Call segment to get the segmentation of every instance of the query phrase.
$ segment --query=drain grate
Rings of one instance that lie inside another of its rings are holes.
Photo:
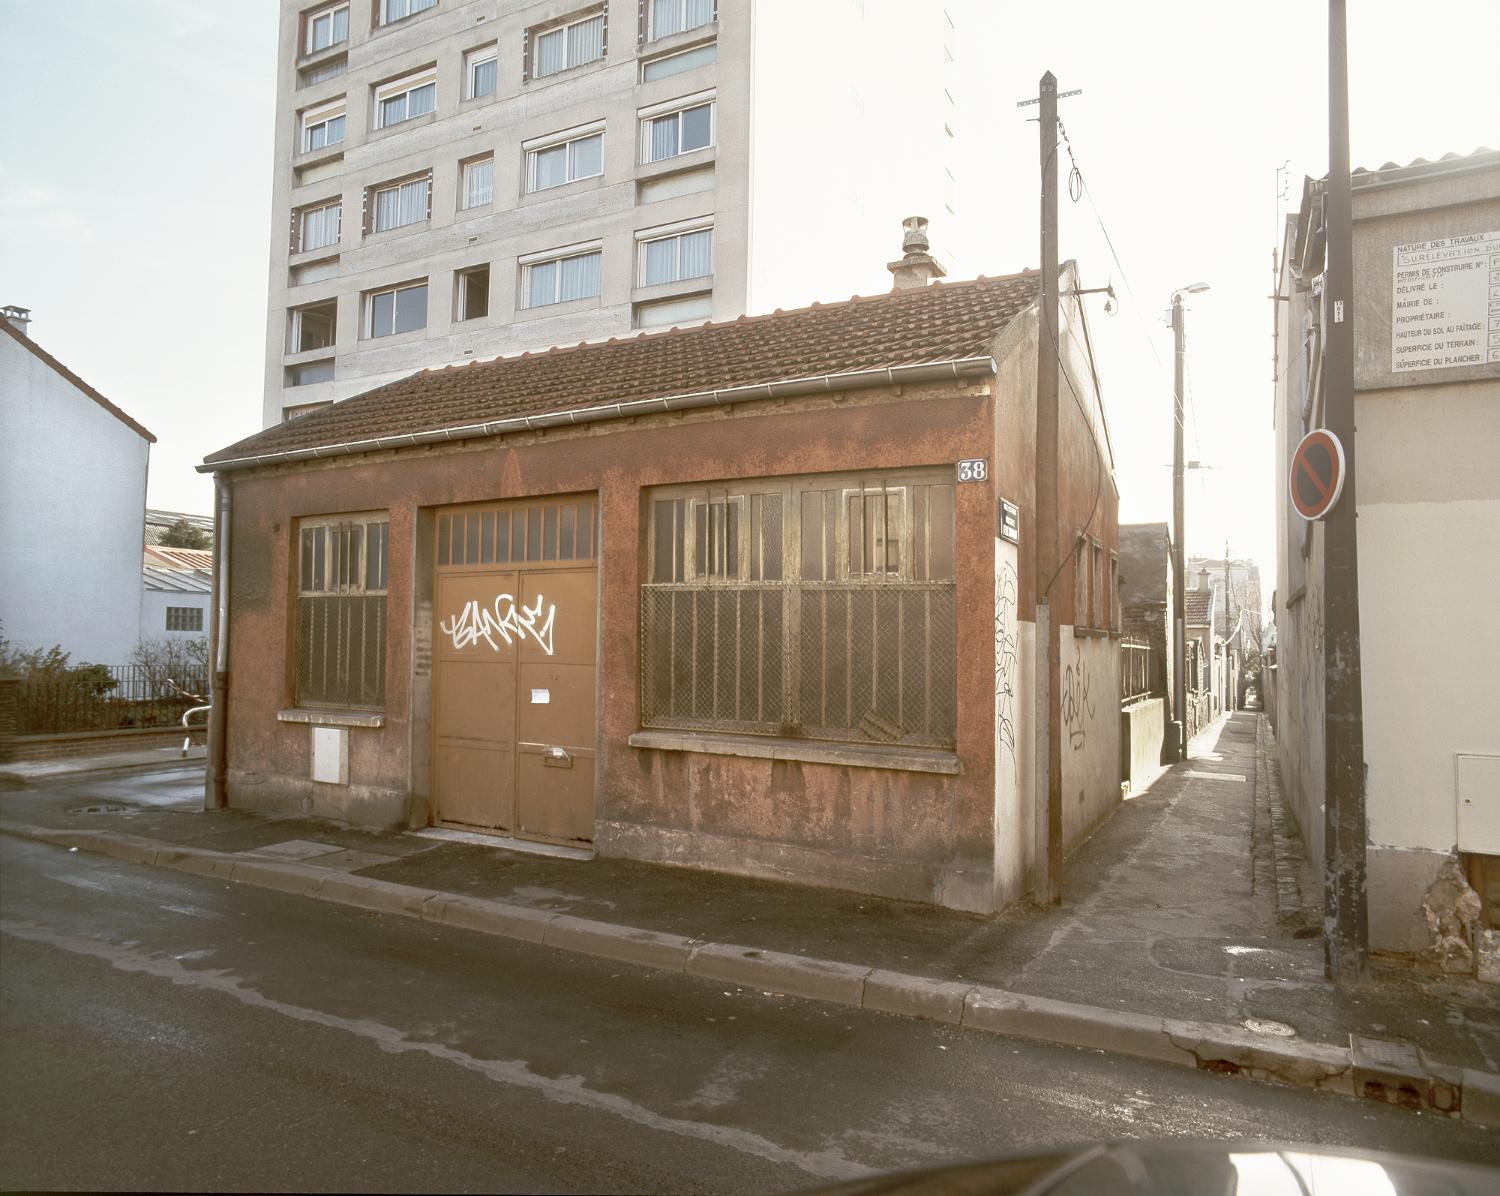
[[[129,812],[132,807],[117,803],[99,803],[68,808],[67,813],[71,815],[112,814]]]

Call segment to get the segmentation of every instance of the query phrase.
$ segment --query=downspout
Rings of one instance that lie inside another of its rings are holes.
[[[231,483],[226,475],[215,474],[215,506],[212,640],[211,645],[213,663],[208,730],[204,810],[223,809],[227,804],[226,788],[229,612],[230,575]]]

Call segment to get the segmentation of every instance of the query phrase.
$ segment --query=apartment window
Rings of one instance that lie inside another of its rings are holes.
[[[494,156],[486,157],[465,162],[462,167],[461,189],[462,207],[468,209],[489,206],[493,200]]]
[[[700,27],[713,21],[715,13],[715,0],[650,0],[650,35],[652,39],[658,39]]]
[[[472,99],[494,94],[497,86],[497,47],[493,44],[470,52],[466,57],[465,77],[466,81],[466,98]]]
[[[649,82],[679,74],[715,62],[717,58],[717,45],[713,43],[688,50],[643,61],[641,67],[641,82]]]
[[[293,309],[291,313],[291,352],[298,353],[334,346],[336,337],[336,299],[330,299],[323,302]]]
[[[379,709],[384,699],[386,640],[386,603],[390,522],[384,513],[299,521],[297,594],[294,701],[299,706]]]
[[[650,493],[646,551],[650,579],[642,588],[642,722],[648,727],[792,736],[814,739],[952,747],[956,738],[956,613],[954,571],[954,486],[949,472],[912,471],[860,476],[824,476],[664,488]]]
[[[456,272],[455,318],[462,321],[486,317],[489,313],[490,268],[487,263]]]
[[[325,148],[343,141],[345,133],[345,101],[341,96],[336,102],[303,112],[302,125],[302,152],[309,152]]]
[[[288,367],[286,374],[286,384],[290,387],[298,387],[332,380],[334,376],[334,361],[330,359],[304,363]]]
[[[655,162],[711,146],[714,140],[713,126],[714,104],[710,100],[700,103],[691,103],[671,111],[644,115],[642,121],[642,157],[645,162]]]
[[[1091,540],[1092,579],[1091,594],[1092,592],[1091,625],[1101,630],[1107,626],[1107,598],[1104,586],[1104,553],[1100,541]]]
[[[368,231],[377,233],[427,220],[430,215],[431,171],[418,177],[397,181],[370,189],[367,203]]]
[[[438,0],[377,0],[378,6],[379,24],[386,25],[434,7]]]
[[[530,31],[530,77],[542,78],[601,59],[605,54],[605,10],[600,8],[551,27]]]
[[[307,14],[305,18],[305,30],[304,53],[313,54],[337,44],[347,41],[349,32],[349,4],[343,3]]]
[[[368,293],[366,300],[366,334],[369,339],[425,328],[427,323],[427,309],[428,289],[426,280]]]
[[[526,184],[528,192],[536,192],[602,174],[602,130],[592,125],[590,131],[574,130],[523,144],[526,154]]]
[[[645,287],[712,275],[712,228],[701,228],[665,236],[659,236],[639,240],[638,285]]]
[[[341,201],[337,200],[299,209],[294,216],[293,252],[307,252],[337,244],[341,234]]]
[[[432,112],[435,105],[435,80],[432,70],[379,86],[375,92],[375,128],[386,128]]]
[[[522,259],[522,295],[524,308],[532,308],[598,296],[601,292],[601,270],[602,250],[596,245],[547,252]]]
[[[165,613],[165,630],[172,631],[201,632],[203,628],[203,609],[195,607],[177,607],[167,606]]]
[[[712,296],[707,294],[696,294],[690,296],[634,305],[633,327],[640,329],[674,326],[707,321],[712,317]]]
[[[322,62],[299,70],[298,77],[299,88],[309,86],[343,75],[347,72],[347,55],[341,55],[331,60]]]
[[[1114,552],[1110,552],[1109,556],[1108,619],[1108,629],[1119,632],[1122,628],[1122,623],[1120,601],[1120,586],[1118,568],[1118,555]]]

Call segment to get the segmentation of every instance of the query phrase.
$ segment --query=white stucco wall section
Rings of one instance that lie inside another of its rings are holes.
[[[9,336],[0,336],[0,545],[0,616],[7,639],[36,648],[58,644],[78,662],[124,664],[137,636],[149,442]]]
[[[139,634],[141,639],[165,638],[172,640],[184,640],[206,637],[209,625],[209,611],[211,595],[206,593],[159,591],[146,589],[141,592]],[[203,625],[201,631],[167,630],[166,625],[166,612],[168,607],[197,609],[203,612]]]

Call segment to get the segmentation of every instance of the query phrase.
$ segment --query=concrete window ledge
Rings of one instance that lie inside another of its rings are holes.
[[[668,751],[679,751],[860,767],[956,775],[962,771],[957,754],[941,750],[866,744],[816,743],[791,739],[665,731],[640,731],[629,735],[628,742],[631,747]]]
[[[277,721],[327,726],[381,728],[384,724],[384,714],[378,712],[304,709],[284,709],[277,712]]]

